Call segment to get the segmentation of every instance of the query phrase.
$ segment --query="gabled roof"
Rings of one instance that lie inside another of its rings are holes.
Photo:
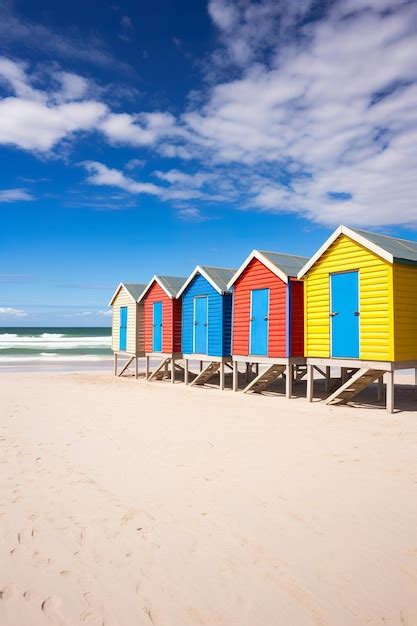
[[[179,290],[184,283],[186,278],[182,277],[164,276],[160,276],[154,275],[150,282],[146,285],[144,289],[139,295],[136,301],[140,302],[144,297],[151,287],[154,282],[157,282],[160,286],[170,298],[176,298]]]
[[[118,286],[111,299],[108,306],[112,305],[120,290],[123,288],[127,291],[130,297],[136,302],[138,297],[146,286],[143,284],[124,283],[120,282]]]
[[[401,262],[417,264],[417,241],[405,240],[351,228],[341,225],[333,233],[305,265],[298,274],[298,278],[301,278],[318,260],[339,236],[343,234],[350,238],[390,263]]]
[[[185,290],[195,277],[198,274],[202,275],[213,287],[217,291],[222,295],[228,292],[228,283],[236,271],[235,269],[220,268],[207,266],[202,266],[198,265],[182,286],[178,292],[177,297],[180,297]]]
[[[233,276],[228,285],[229,290],[253,259],[256,258],[262,263],[283,281],[287,283],[289,278],[296,277],[301,268],[305,265],[308,260],[307,257],[267,251],[253,250]]]

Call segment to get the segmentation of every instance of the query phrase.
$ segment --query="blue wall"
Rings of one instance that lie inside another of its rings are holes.
[[[203,276],[198,273],[182,295],[182,352],[186,354],[193,354],[193,349],[194,297],[205,295],[208,297],[208,349],[207,354],[210,356],[229,356],[231,347],[232,294],[228,294],[224,296],[220,295]]]

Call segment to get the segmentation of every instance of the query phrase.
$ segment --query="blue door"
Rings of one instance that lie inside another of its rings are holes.
[[[348,358],[359,358],[359,277],[357,271],[332,274],[330,277],[331,283],[331,353],[332,357]]]
[[[120,307],[120,322],[119,345],[119,349],[122,351],[126,351],[127,341],[127,327],[128,307]]]
[[[250,335],[250,354],[262,356],[266,356],[268,352],[268,328],[269,306],[269,289],[251,290]]]
[[[162,322],[163,324],[162,315],[162,302],[153,302],[153,344],[152,348],[154,352],[162,352]]]
[[[208,300],[207,296],[194,298],[194,353],[201,354],[206,354],[207,352],[208,319]]]

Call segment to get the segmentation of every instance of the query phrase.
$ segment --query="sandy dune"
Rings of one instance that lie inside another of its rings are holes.
[[[262,397],[115,378],[105,374],[2,374],[0,378],[0,626],[76,625],[101,626],[349,626],[353,625],[412,626],[417,625],[417,411],[388,415],[381,409],[329,408],[297,399]]]

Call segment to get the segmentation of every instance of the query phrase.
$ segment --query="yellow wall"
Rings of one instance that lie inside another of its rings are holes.
[[[395,360],[417,360],[417,267],[403,264],[394,264],[394,318],[395,340]]]
[[[367,360],[393,360],[393,302],[392,293],[393,269],[392,265],[342,234],[328,249],[306,274],[304,280],[305,308],[305,356],[329,358],[330,354],[330,273],[353,270],[359,270],[360,332],[360,358]]]
[[[128,306],[127,333],[126,352],[130,354],[138,354],[143,352],[143,306],[135,303],[127,292],[125,288],[122,287],[112,305],[112,351],[119,352],[120,324],[120,308],[124,306]]]

